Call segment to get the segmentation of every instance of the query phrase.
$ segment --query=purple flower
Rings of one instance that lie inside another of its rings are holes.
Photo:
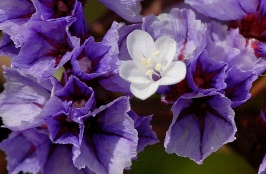
[[[84,83],[77,78],[72,75],[69,80],[64,87],[55,85],[54,90],[54,95],[46,104],[40,114],[44,119],[50,133],[50,137],[53,143],[68,144],[72,144],[77,146],[80,144],[83,134],[83,129],[84,125],[80,122],[79,117],[91,112],[94,108],[95,103],[94,98],[94,91]]]
[[[251,96],[249,92],[252,86],[252,84],[258,77],[262,73],[266,70],[266,59],[262,58],[257,58],[254,53],[254,51],[249,41],[248,45],[245,38],[239,34],[239,29],[232,29],[228,30],[227,26],[223,26],[217,23],[213,22],[208,25],[209,31],[208,29],[207,46],[206,50],[212,59],[217,62],[223,62],[227,64],[226,74],[227,78],[226,77],[225,81],[227,85],[224,90],[225,96],[229,98],[232,102],[232,107],[238,106],[248,100]],[[219,52],[219,54],[216,53]]]
[[[265,2],[258,0],[243,1],[235,0],[230,0],[222,1],[216,0],[208,2],[202,0],[198,1],[192,0],[186,0],[187,3],[200,12],[208,16],[221,20],[238,20],[231,23],[233,27],[238,27],[240,32],[248,41],[248,46],[242,44],[242,47],[249,47],[246,51],[242,51],[237,54],[242,54],[242,57],[246,56],[241,60],[253,66],[258,63],[262,66],[258,68],[258,72],[263,68],[262,73],[266,68],[264,45],[265,38],[264,33],[266,28],[265,21]],[[229,36],[226,40],[230,40],[232,41],[236,39],[239,40],[237,44],[241,43],[246,43],[246,40],[242,41],[240,40],[244,40],[238,36],[238,30],[235,31],[231,30]],[[227,51],[232,51],[232,55],[236,54],[238,51],[233,49],[237,46],[234,46],[229,50],[231,44],[227,46]],[[264,57],[264,60],[259,59],[257,60],[254,59],[254,53],[250,53],[253,47],[255,54],[258,58]],[[214,29],[214,33],[216,29],[220,30],[225,27],[218,26]],[[213,28],[215,24],[211,24]],[[246,57],[247,53],[250,55]],[[234,35],[234,37],[231,36]]]
[[[197,58],[191,59],[188,64],[187,79],[188,82],[191,89],[196,92],[200,92],[205,94],[211,91],[219,91],[225,88],[226,86],[225,79],[226,77],[225,70],[227,67],[225,63],[221,62],[216,62],[210,58],[206,52],[204,52]]]
[[[239,69],[243,71],[253,71],[254,74],[261,74],[266,68],[266,60],[262,58],[257,58],[254,53],[251,42],[247,42],[245,38],[239,34],[239,29],[232,29],[228,30],[229,27],[213,22],[208,25],[207,38],[207,47],[206,49],[209,54],[211,58],[217,61],[222,61],[228,64],[228,68],[234,66]],[[216,53],[219,52],[219,54]]]
[[[212,18],[215,18],[221,20],[233,20],[240,19],[246,16],[251,13],[255,13],[257,9],[259,2],[259,0],[251,0],[247,1],[237,0],[223,0],[225,1],[215,0],[210,1],[202,0],[185,0],[185,2],[189,4],[198,11],[203,14]]]
[[[72,35],[76,36],[81,39],[81,43],[83,43],[89,36],[88,28],[84,14],[82,0],[67,0],[69,1],[63,0],[33,0],[34,5],[36,8],[37,12],[33,15],[32,20],[38,20],[36,21],[55,19],[65,18],[69,18],[70,16],[77,17],[74,19],[76,19],[70,27],[69,30]]]
[[[115,0],[111,1],[107,0],[98,0],[102,3],[108,8],[109,8],[119,15],[123,18],[131,22],[140,22],[142,17],[140,14],[141,10],[141,3],[140,5],[141,0],[129,0],[131,1]]]
[[[71,112],[69,103],[63,102],[59,99],[55,97],[52,97],[47,103],[41,114],[42,115],[44,115],[44,118],[46,126],[47,126],[50,133],[50,138],[53,143],[62,144],[72,144],[77,146],[80,144],[83,134],[83,124],[79,123],[79,121],[75,119],[75,118]]]
[[[31,17],[35,12],[35,8],[30,0],[2,0],[0,3],[0,31],[1,29],[4,34],[4,36],[1,40],[0,47],[1,51],[0,52],[3,52],[10,56],[10,52],[13,58],[14,54],[16,54],[17,50],[15,49],[14,48],[17,43],[17,42],[14,37],[15,37],[20,29],[20,27],[29,21]],[[12,43],[13,40],[16,43]]]
[[[118,58],[118,44],[117,23],[114,23],[110,29],[106,34],[101,42],[96,42],[93,37],[89,37],[81,46],[75,49],[71,59],[70,64],[65,64],[67,65],[63,67],[67,70],[64,75],[64,80],[67,81],[68,77],[73,74],[81,79],[85,81],[94,80],[92,79],[97,78],[96,81],[100,82],[105,79],[118,72],[119,59]]]
[[[58,90],[58,88],[55,92],[55,96],[61,99],[62,103],[63,102],[65,101],[69,103],[72,109],[72,113],[74,117],[76,117],[87,114],[88,112],[89,111],[94,108],[94,93],[93,89],[89,87],[84,83],[74,76],[71,76],[67,83],[65,85],[62,89]]]
[[[135,157],[137,153],[137,149],[138,137],[136,129],[134,127],[134,122],[127,113],[129,110],[129,103],[128,98],[122,97],[89,113],[83,117],[81,119],[84,125],[84,133],[81,145],[77,147],[75,145],[73,148],[73,161],[75,166],[81,169],[82,168],[87,167],[96,173],[122,174],[124,169],[130,167],[131,163],[131,159]]]
[[[184,80],[177,84],[169,86],[169,88],[164,91],[162,97],[162,101],[168,104],[173,104],[177,99],[183,95],[188,96],[194,95],[200,93],[207,95],[211,92],[221,92],[225,89],[226,85],[225,81],[227,77],[226,72],[227,66],[225,62],[219,61],[213,61],[205,50],[199,57],[189,59],[187,65],[188,68],[186,77]]]
[[[53,97],[47,103],[48,111],[44,107],[43,112],[47,113],[61,109],[61,111],[51,116],[45,118],[45,123],[39,127],[18,132],[13,132],[8,139],[3,141],[0,145],[1,149],[7,153],[8,169],[10,173],[16,173],[20,171],[36,173],[40,171],[45,174],[52,173],[79,173],[108,173],[112,174],[123,173],[123,170],[130,167],[132,159],[136,158],[137,152],[141,151],[146,145],[155,143],[158,141],[149,124],[151,117],[139,117],[134,112],[130,111],[129,98],[122,97],[106,105],[103,105],[96,109],[89,111],[86,115],[77,118],[71,117],[71,113],[67,110],[69,105],[57,102],[58,98]],[[24,146],[17,147],[21,142]]]
[[[34,131],[30,129],[20,132],[13,132],[9,135],[8,139],[5,140],[0,143],[0,149],[4,151],[6,154],[8,163],[7,166],[8,172],[11,174],[15,174],[20,172],[21,171],[27,173],[25,172],[29,172],[35,174],[36,174],[40,171],[41,165],[39,159],[38,161],[38,156],[44,154],[38,154],[36,151],[36,147],[41,146],[43,146],[43,143],[47,140],[46,135],[39,134]],[[33,143],[33,140],[35,140],[35,143]]]
[[[230,100],[218,93],[213,92],[207,95],[198,94],[187,97],[183,96],[176,101],[172,107],[173,119],[171,124],[167,132],[164,144],[167,152],[170,153],[175,153],[181,156],[188,157],[197,163],[201,164],[205,158],[218,149],[223,145],[234,140],[235,139],[234,134],[235,136],[236,129],[234,121],[234,112],[230,106],[231,104]]]
[[[29,172],[35,174],[40,172],[44,174],[57,173],[80,174],[92,174],[93,172],[87,168],[81,169],[77,169],[73,164],[71,151],[72,147],[71,145],[52,144],[46,134],[46,130],[42,128],[36,129],[29,129],[24,131],[18,132],[12,132],[7,140],[0,143],[0,148],[6,153],[7,157],[8,165],[8,169],[9,173],[14,174],[18,173],[21,171],[26,173]]]
[[[109,73],[110,67],[108,63],[110,62],[110,58],[108,52],[110,51],[108,46],[106,46],[103,44],[99,42],[95,42],[92,36],[90,38],[86,40],[84,44],[74,52],[71,62],[73,73],[75,75],[80,78],[84,80],[90,80],[96,77],[103,76]]]
[[[26,75],[15,69],[10,69],[6,68],[4,72],[7,81],[4,86],[5,86],[5,90],[1,93],[0,98],[0,114],[2,118],[4,125],[8,128],[12,130],[22,130],[37,126],[43,122],[42,117],[39,115],[46,102],[50,96],[51,85],[49,81],[38,81],[33,77],[29,75]]]
[[[73,22],[73,18],[66,19],[62,17],[62,19],[47,21],[38,21],[28,22],[26,26],[21,27],[21,31],[17,37],[23,44],[19,53],[12,61],[12,66],[20,68],[24,72],[31,74],[39,78],[45,78],[49,77],[54,74],[56,70],[63,66],[71,57],[74,48],[79,46],[79,40],[75,37],[70,36],[67,31],[67,27]]]

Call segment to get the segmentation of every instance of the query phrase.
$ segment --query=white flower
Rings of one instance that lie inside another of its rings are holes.
[[[159,38],[154,42],[153,38],[146,32],[142,30],[136,30],[128,35],[127,40],[127,48],[132,60],[129,60],[122,63],[119,73],[122,78],[131,83],[130,88],[133,95],[140,99],[144,100],[151,96],[151,95],[155,93],[160,85],[170,85],[175,84],[179,82],[185,78],[186,70],[186,65],[181,61],[172,61],[175,57],[176,51],[176,41],[167,36],[163,36]]]

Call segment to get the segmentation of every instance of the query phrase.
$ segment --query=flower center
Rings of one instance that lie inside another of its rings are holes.
[[[146,74],[150,79],[154,81],[158,81],[160,78],[161,80],[162,65],[161,63],[157,63],[155,64],[152,58],[148,57],[149,58],[143,58],[141,59],[141,63],[147,70],[146,69]],[[158,50],[153,53],[153,57],[158,57],[160,54],[160,50],[159,52]]]
[[[72,103],[72,107],[75,108],[80,108],[85,106],[86,102],[86,100],[85,99],[82,99],[75,101]]]
[[[80,58],[78,61],[78,63],[80,67],[81,71],[88,73],[88,74],[92,72],[93,68],[92,65],[92,61],[88,58],[90,57],[85,57],[87,56]]]

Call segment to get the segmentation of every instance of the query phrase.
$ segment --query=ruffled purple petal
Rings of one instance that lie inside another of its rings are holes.
[[[4,73],[7,80],[5,84],[5,90],[1,93],[0,98],[0,114],[2,118],[4,125],[8,128],[14,130],[21,130],[36,126],[42,122],[42,117],[39,115],[50,96],[50,91],[46,88],[42,86],[42,81],[39,82],[31,76],[23,74],[15,69],[10,69],[6,68]],[[47,83],[43,81],[43,84]]]
[[[222,61],[228,64],[228,68],[234,66],[244,71],[248,71],[252,70],[254,74],[260,74],[266,70],[266,62],[265,58],[257,58],[254,51],[254,43],[252,39],[247,43],[246,39],[240,34],[238,29],[232,29],[228,30],[228,27],[215,22],[213,22],[208,25],[207,45],[206,49],[211,58],[217,61]],[[219,54],[216,53],[219,52]]]
[[[4,33],[3,34],[3,35],[0,42],[0,55],[5,55],[11,58],[15,57],[19,52],[21,50],[18,48],[16,48],[14,43],[11,39],[10,36]]]
[[[152,131],[152,126],[151,128],[150,122],[152,118],[152,116],[139,116],[134,112],[131,110],[128,114],[134,121],[134,126],[138,132],[138,136],[139,140],[138,141],[138,145],[137,152],[139,152],[143,151],[146,146],[155,144],[159,142],[155,133],[155,132]]]
[[[248,15],[250,13],[255,13],[257,9],[259,2],[259,0],[251,0],[247,1],[239,0],[226,0],[222,1],[218,0],[207,1],[203,0],[185,0],[185,2],[189,4],[195,9],[201,13],[212,18],[215,18],[221,20],[232,20],[241,19]]]
[[[141,9],[141,3],[140,5],[141,0],[129,0],[131,1],[115,0],[111,1],[107,0],[98,0],[102,3],[108,8],[112,10],[123,18],[127,20],[127,21],[134,22],[141,22],[141,20],[142,16],[140,15]]]
[[[35,11],[35,8],[32,3],[31,0],[2,0],[0,3],[0,23],[4,22],[8,20],[19,19],[23,19],[28,20]]]
[[[56,88],[60,90],[55,90],[54,95],[46,104],[44,108],[40,114],[44,119],[50,133],[50,137],[53,143],[68,144],[72,144],[76,146],[80,145],[83,135],[83,124],[80,120],[79,116],[83,116],[89,112],[94,108],[95,101],[94,100],[94,93],[92,89],[78,79],[77,77],[71,76],[69,80],[65,86],[61,88],[60,86]]]
[[[251,72],[252,71],[247,71],[245,72],[240,70],[235,67],[231,67],[227,72],[227,77],[225,81],[227,85],[228,86],[224,89],[225,93],[225,96],[229,98],[230,99],[232,103],[231,105],[233,108],[238,106],[246,102],[251,96],[250,92],[249,92],[251,88],[253,83],[258,77]]]
[[[89,32],[88,25],[87,25],[83,9],[82,4],[81,2],[77,2],[76,5],[76,7],[74,11],[74,15],[76,18],[76,20],[72,25],[69,30],[72,35],[77,37],[81,39],[81,43],[84,43],[85,41],[89,36]]]
[[[104,55],[107,57],[109,57],[108,60],[108,64],[110,67],[110,68],[107,75],[105,76],[109,76],[118,73],[119,69],[120,62],[118,57],[119,51],[119,47],[118,42],[119,38],[118,31],[119,25],[117,22],[113,22],[112,26],[111,27],[107,32],[102,40],[102,42],[101,43],[106,46],[109,47],[108,53]]]
[[[10,1],[4,0],[0,2],[0,30],[6,34],[10,36],[11,40],[13,40],[15,45],[21,45],[20,41],[19,41],[14,38],[20,30],[21,29],[20,27],[29,21],[31,17],[35,12],[35,8],[30,0],[14,0]]]
[[[83,125],[76,122],[71,119],[71,115],[68,113],[60,112],[60,113],[53,115],[53,116],[46,119],[45,118],[45,123],[47,124],[49,132],[50,132],[50,138],[53,143],[64,144],[72,144],[76,146],[77,146],[80,144],[82,136],[83,130]]]
[[[37,174],[42,166],[38,160],[38,155],[36,152],[36,147],[35,145],[27,135],[31,135],[32,137],[34,136],[34,132],[30,130],[27,130],[23,132],[13,132],[9,135],[8,139],[5,140],[0,143],[0,149],[4,151],[6,154],[8,163],[7,168],[10,174],[15,174],[20,172],[21,171],[26,173],[27,172],[34,173],[32,174]],[[40,142],[42,137],[40,136],[39,135]]]
[[[74,76],[71,76],[67,83],[66,84],[63,88],[57,91],[55,91],[55,96],[56,96],[61,99],[62,102],[70,102],[71,107],[72,111],[72,116],[75,117],[76,117],[87,114],[94,106],[95,104],[94,97],[94,93],[93,89],[89,87],[84,83]]]

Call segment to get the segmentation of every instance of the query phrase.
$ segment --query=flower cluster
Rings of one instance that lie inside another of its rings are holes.
[[[114,21],[99,43],[95,40],[86,22],[84,14],[85,0],[1,0],[0,5],[0,29],[3,35],[0,42],[0,54],[11,58],[11,68],[4,67],[4,74],[7,81],[4,85],[5,89],[0,95],[0,113],[4,126],[12,131],[8,138],[0,143],[0,149],[6,153],[8,164],[7,168],[10,173],[28,172],[33,173],[81,173],[118,174],[130,168],[132,162],[146,146],[157,143],[158,139],[150,124],[152,116],[139,116],[131,107],[131,98],[135,97],[144,101],[155,93],[161,95],[161,101],[171,107],[173,118],[164,138],[164,146],[167,153],[172,153],[189,158],[201,165],[206,158],[225,144],[235,140],[236,128],[234,108],[244,103],[251,97],[250,90],[254,81],[266,70],[265,9],[265,3],[256,0],[248,1],[228,0],[224,2],[217,0],[210,1],[186,0],[186,9],[174,8],[157,16],[153,14],[142,16],[141,0],[119,1],[98,0],[126,20],[127,24]],[[258,172],[265,172],[265,158]],[[265,107],[260,114],[265,121]]]
[[[106,90],[100,88],[100,81],[118,73],[119,64],[118,53],[119,53],[117,23],[115,23],[100,42],[96,42],[89,32],[83,12],[83,1],[39,0],[30,1],[26,0],[13,0],[11,1],[1,1],[0,5],[1,11],[1,28],[3,35],[1,42],[1,54],[7,55],[12,59],[11,68],[5,68],[4,73],[7,80],[5,88],[0,97],[0,113],[4,126],[12,131],[8,139],[1,142],[0,147],[6,153],[8,164],[7,168],[10,173],[28,172],[33,173],[97,173],[121,173],[131,166],[131,160],[136,158],[137,153],[143,150],[145,146],[159,142],[150,125],[152,116],[139,117],[130,107],[129,97],[125,96],[115,97],[109,96]]]

